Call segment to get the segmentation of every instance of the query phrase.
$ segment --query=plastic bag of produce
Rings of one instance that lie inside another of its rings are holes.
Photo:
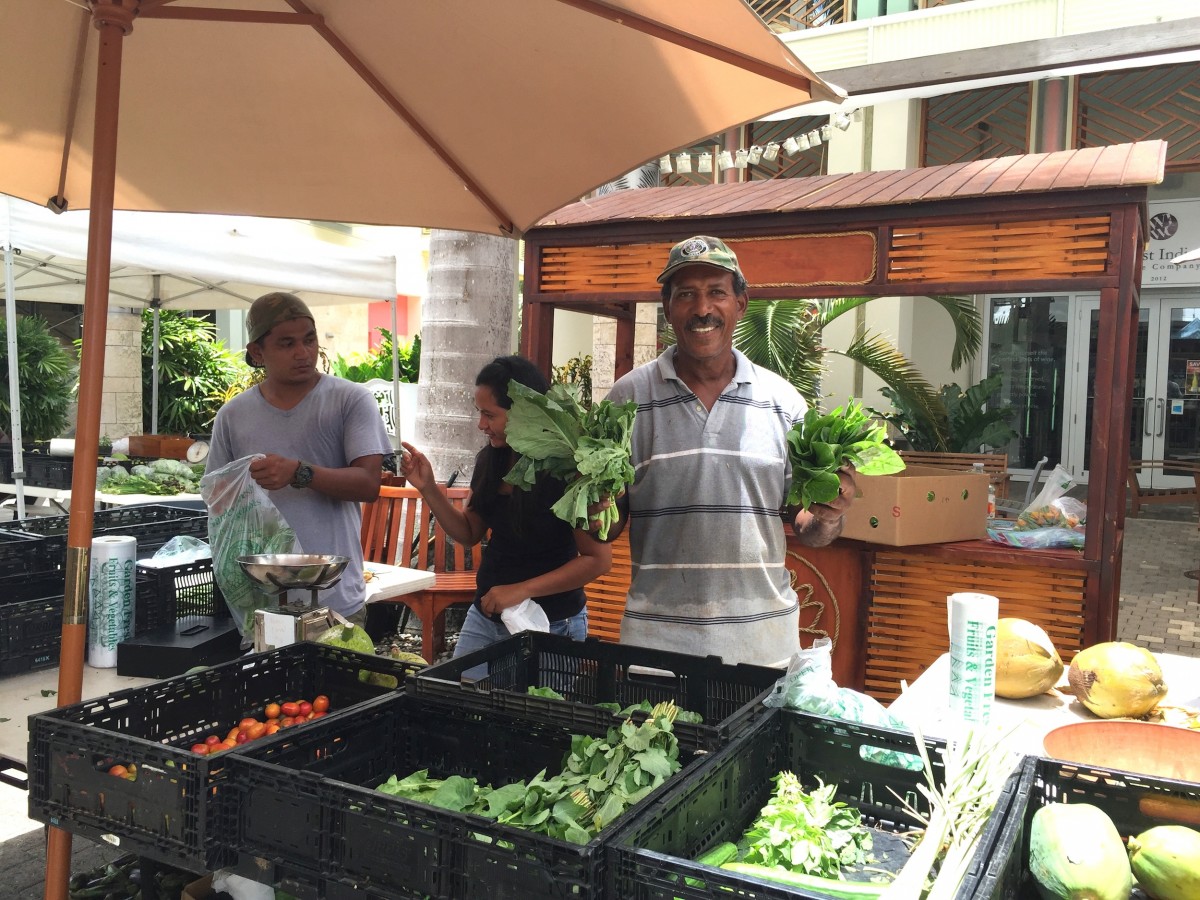
[[[234,461],[222,468],[205,475],[201,481],[201,495],[209,511],[209,531],[215,580],[225,598],[233,619],[243,638],[253,637],[255,610],[273,605],[271,596],[259,589],[238,563],[238,557],[247,555],[302,553],[294,532],[272,501],[267,491],[257,484],[249,473],[249,466],[256,456],[248,456]]]
[[[1053,471],[1040,492],[1013,523],[992,523],[987,530],[990,539],[995,542],[1030,549],[1083,548],[1086,517],[1086,504],[1082,501],[1065,495],[1077,482],[1059,464]]]
[[[878,701],[867,695],[837,685],[832,676],[832,641],[826,636],[815,640],[811,649],[798,651],[792,658],[787,671],[776,683],[763,704],[773,707],[784,707],[878,727],[908,730],[905,724],[891,715]],[[863,758],[880,764],[916,771],[922,769],[923,763],[918,755],[865,746],[860,749]]]

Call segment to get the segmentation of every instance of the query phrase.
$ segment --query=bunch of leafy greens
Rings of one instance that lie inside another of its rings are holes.
[[[668,701],[655,707],[651,715],[640,725],[628,720],[608,730],[606,739],[583,735],[572,735],[570,752],[564,758],[562,773],[548,778],[545,769],[529,780],[495,788],[479,786],[475,779],[456,775],[443,780],[429,778],[427,769],[400,779],[393,775],[377,790],[401,798],[478,816],[582,845],[631,806],[645,797],[681,768],[678,743],[671,728],[677,709]]]
[[[506,482],[526,490],[533,488],[538,476],[544,473],[567,484],[563,497],[551,507],[556,516],[578,528],[589,528],[587,508],[606,497],[614,498],[632,481],[635,474],[630,461],[632,427],[636,411],[636,402],[617,405],[607,401],[596,402],[585,412],[569,386],[555,383],[545,395],[515,381],[510,381],[507,390],[512,403],[506,426],[506,443],[521,456],[505,478]],[[603,541],[619,516],[614,502],[602,512],[599,536]]]
[[[654,708],[649,700],[643,700],[638,703],[629,705],[623,708],[616,702],[598,702],[593,705],[597,707],[611,712],[614,716],[624,719],[628,719],[636,713],[652,714]],[[551,688],[543,686],[529,686],[526,695],[565,701],[567,698],[559,692]],[[677,708],[675,721],[684,723],[703,724],[703,716],[699,713]]]
[[[798,778],[792,772],[784,771],[775,777],[776,790],[745,835],[748,845],[743,861],[766,866],[776,866],[810,875],[837,878],[842,867],[863,864],[872,845],[871,831],[862,824],[860,811],[833,799],[838,785],[822,785],[810,792],[804,791]]]
[[[886,428],[875,423],[859,403],[849,399],[845,408],[839,407],[824,415],[814,408],[808,410],[803,419],[793,425],[787,435],[789,457],[792,467],[792,481],[787,500],[788,505],[807,509],[812,503],[828,503],[837,498],[840,485],[838,469],[852,463],[859,475],[886,475],[901,471],[906,467],[898,454],[886,442]]]

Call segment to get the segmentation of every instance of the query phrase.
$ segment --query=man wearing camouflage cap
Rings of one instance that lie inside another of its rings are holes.
[[[806,413],[805,401],[785,379],[752,363],[733,347],[733,331],[746,310],[749,292],[735,253],[722,239],[698,235],[675,245],[660,276],[663,309],[678,341],[657,358],[617,380],[607,398],[615,403],[638,402],[631,443],[635,480],[618,503],[622,527],[628,520],[634,573],[622,624],[621,641],[684,653],[722,656],[727,663],[785,664],[799,648],[798,600],[785,565],[786,544],[782,517],[791,476],[785,434]],[[809,546],[827,545],[840,534],[855,485],[851,473],[842,472],[840,496],[831,504],[784,512],[801,542]]]
[[[249,465],[250,476],[265,490],[293,530],[304,553],[344,555],[350,560],[338,584],[321,592],[320,603],[363,625],[365,589],[361,543],[361,503],[375,500],[379,493],[384,455],[393,451],[374,396],[364,387],[318,371],[320,349],[314,319],[306,304],[292,293],[274,292],[255,299],[247,316],[246,363],[265,370],[263,381],[225,403],[216,416],[206,470],[211,473],[235,460],[262,454]]]

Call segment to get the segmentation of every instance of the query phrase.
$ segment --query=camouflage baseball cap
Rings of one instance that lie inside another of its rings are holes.
[[[306,304],[299,298],[291,293],[274,292],[262,296],[255,300],[249,310],[246,321],[249,343],[256,343],[275,326],[284,322],[299,318],[314,318]]]
[[[702,235],[689,238],[677,244],[671,249],[666,266],[657,278],[658,283],[664,283],[678,270],[690,265],[703,264],[713,266],[740,275],[741,273],[736,255],[723,241],[715,237]]]

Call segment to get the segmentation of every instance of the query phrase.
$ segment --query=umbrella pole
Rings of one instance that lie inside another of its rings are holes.
[[[102,399],[116,165],[117,134],[123,39],[131,32],[137,0],[94,0],[91,6],[93,22],[99,34],[90,201],[90,218],[75,452],[78,458],[93,459],[98,455],[100,410]],[[76,465],[73,474],[68,533],[62,638],[57,701],[60,707],[77,703],[81,699],[86,633],[89,568],[95,504],[96,466]],[[44,900],[68,900],[72,834],[50,826],[48,833]]]
[[[398,295],[393,295],[391,303],[392,389],[392,419],[394,431],[394,448],[398,453],[401,449],[402,431],[400,424],[399,373],[397,325],[397,311]]]
[[[20,399],[20,382],[17,335],[16,331],[15,286],[13,272],[13,249],[10,244],[5,251],[6,318],[10,409],[10,436],[13,462],[12,475],[16,493],[16,519],[23,520],[26,515],[25,505]]]

